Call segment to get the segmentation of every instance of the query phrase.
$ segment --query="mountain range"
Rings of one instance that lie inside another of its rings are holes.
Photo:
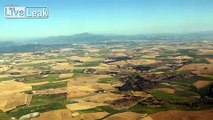
[[[104,41],[109,40],[205,40],[212,40],[213,38],[213,32],[199,32],[197,33],[189,33],[183,34],[185,33],[179,34],[145,34],[127,35],[103,35],[87,33],[76,34],[68,36],[62,36],[50,37],[34,41],[35,42],[39,44],[48,44],[53,43],[51,44],[77,43],[87,43]]]
[[[207,32],[188,33],[174,34],[146,34],[126,35],[105,35],[97,34],[85,33],[77,34],[66,36],[59,36],[43,38],[41,39],[18,42],[4,41],[0,41],[0,53],[11,52],[25,52],[41,50],[50,48],[56,48],[66,46],[71,44],[86,43],[92,43],[103,42],[111,40],[162,40],[175,41],[184,40],[189,41],[187,40],[204,41],[212,41],[213,39],[213,31],[209,31]]]

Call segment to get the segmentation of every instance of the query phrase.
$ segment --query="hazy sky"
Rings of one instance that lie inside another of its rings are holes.
[[[213,30],[213,0],[0,0],[0,22],[0,40],[21,39],[33,38],[42,37],[62,35],[69,35],[79,33],[87,32],[99,34],[128,34],[151,33],[175,33],[204,31],[208,31]],[[47,6],[49,9],[49,15],[50,15],[48,19],[5,19],[3,14],[4,6],[8,4],[12,4],[20,6]]]

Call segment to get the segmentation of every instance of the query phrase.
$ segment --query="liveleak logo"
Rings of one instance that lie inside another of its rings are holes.
[[[27,7],[11,6],[5,6],[4,9],[4,14],[5,18],[10,19],[45,19],[49,17],[49,12],[47,7]]]

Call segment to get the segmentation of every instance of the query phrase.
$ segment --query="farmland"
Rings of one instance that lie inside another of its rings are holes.
[[[213,43],[199,42],[188,41],[187,45],[184,42],[164,41],[135,40],[113,41],[82,44],[61,48],[53,48],[50,50],[39,50],[31,52],[3,53],[0,55],[2,60],[8,60],[0,63],[0,120],[18,119],[25,115],[38,112],[40,116],[29,118],[32,120],[62,120],[62,118],[72,120],[117,120],[119,119],[124,120],[128,117],[129,120],[158,120],[171,119],[172,115],[177,120],[181,119],[182,114],[186,118],[194,118],[191,120],[206,120],[212,117],[213,101],[213,72],[212,53]]]

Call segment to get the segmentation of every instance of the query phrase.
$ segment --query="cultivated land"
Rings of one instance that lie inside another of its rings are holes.
[[[211,120],[213,116],[213,42],[208,42],[178,41],[163,41],[130,40],[118,41],[114,40],[112,41],[83,44],[70,45],[70,47],[61,48],[57,48],[49,50],[39,50],[34,52],[12,53],[4,53],[0,55],[0,120],[6,120],[15,119],[26,120],[27,116],[29,120],[126,120]]]

